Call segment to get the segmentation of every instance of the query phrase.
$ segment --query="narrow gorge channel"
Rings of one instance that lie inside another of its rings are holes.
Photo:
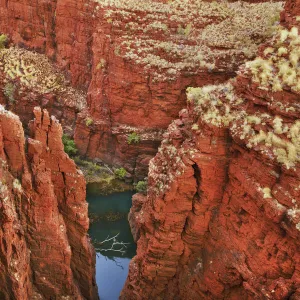
[[[89,212],[91,223],[89,233],[96,250],[96,280],[98,287],[99,296],[101,300],[117,300],[126,280],[130,261],[136,253],[136,244],[134,243],[127,217],[131,206],[131,198],[133,193],[130,191],[119,193],[110,194],[105,196],[101,194],[97,188],[97,184],[89,184],[87,187],[87,201],[89,204]],[[113,247],[116,251],[109,250],[112,246],[112,241],[105,242],[102,246],[98,244],[117,235],[116,242],[124,242],[125,246],[123,245],[124,253],[117,251],[122,248],[122,245],[117,245]]]
[[[220,0],[0,0],[0,300],[300,300],[300,0]]]

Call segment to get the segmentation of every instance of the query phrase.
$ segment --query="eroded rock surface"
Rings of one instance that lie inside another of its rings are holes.
[[[185,105],[185,89],[189,86],[201,86],[215,82],[223,82],[230,77],[233,77],[238,65],[254,55],[258,44],[272,34],[271,28],[276,22],[276,16],[281,9],[281,3],[241,4],[237,2],[229,3],[214,3],[198,1],[98,1],[94,11],[95,18],[92,48],[93,57],[91,82],[88,92],[88,111],[82,113],[78,119],[75,134],[75,139],[80,151],[90,157],[98,157],[123,167],[140,179],[145,176],[149,160],[156,152],[162,137],[162,133]],[[128,137],[134,133],[138,134],[140,138],[138,143],[128,144]],[[254,17],[258,22],[252,23]],[[89,120],[94,122],[88,126]]]
[[[189,88],[187,92],[188,108],[180,111],[180,119],[173,121],[166,132],[158,153],[150,163],[147,200],[135,197],[130,219],[134,234],[138,239],[137,256],[131,261],[129,274],[121,299],[300,299],[300,254],[299,250],[300,224],[300,80],[299,58],[300,54],[299,17],[292,17],[287,10],[286,16],[294,21],[290,28],[281,28],[275,38],[261,49],[259,57],[240,68],[237,78],[223,84],[206,86],[202,88]],[[288,4],[288,8],[296,8]]]
[[[54,61],[62,70],[67,71],[74,86],[88,93],[87,102],[88,108],[79,114],[75,134],[75,140],[81,154],[93,158],[99,158],[108,163],[124,167],[132,174],[141,179],[146,175],[149,161],[155,154],[162,138],[162,133],[185,105],[185,89],[189,86],[201,86],[215,82],[223,82],[234,75],[239,65],[255,55],[258,45],[272,35],[274,25],[278,22],[282,3],[236,2],[212,2],[187,0],[181,1],[150,1],[126,0],[116,1],[58,0],[49,2],[41,1],[17,1],[10,0],[0,2],[0,31],[8,34],[13,44],[43,52]],[[48,109],[54,105],[53,113],[61,119],[75,120],[73,111],[62,109],[60,103],[64,103],[64,95],[40,96],[39,103]],[[128,144],[128,136],[136,132],[140,138],[139,143]],[[29,100],[25,97],[23,104]],[[44,101],[50,105],[44,106]]]
[[[63,150],[62,138],[62,129],[58,121],[53,117],[49,117],[48,113],[38,108],[34,110],[35,119],[30,124],[30,138],[25,139],[22,125],[18,117],[0,106],[0,238],[0,299],[49,299],[49,297],[57,299],[98,299],[95,281],[95,254],[87,235],[89,224],[85,194],[85,181],[81,172]]]

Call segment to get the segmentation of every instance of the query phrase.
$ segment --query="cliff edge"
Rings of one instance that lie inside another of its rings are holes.
[[[35,119],[30,124],[30,137],[26,138],[19,117],[0,106],[0,235],[0,299],[47,299],[51,297],[58,299],[98,299],[95,281],[95,255],[87,235],[89,224],[85,194],[85,181],[83,175],[64,151],[61,139],[62,135],[62,129],[58,121],[54,117],[50,117],[46,111],[36,107],[34,111]]]
[[[131,262],[129,275],[121,299],[300,299],[299,251],[300,223],[300,78],[299,60],[300,56],[299,16],[291,16],[290,11],[298,8],[295,1],[287,4],[287,9],[282,15],[283,21],[291,25],[287,27],[279,27],[276,36],[267,44],[260,48],[258,57],[241,67],[236,78],[222,84],[205,86],[200,88],[187,88],[187,108],[179,113],[180,118],[172,122],[165,134],[157,155],[150,163],[148,192],[146,197],[138,194],[133,199],[133,207],[129,219],[138,245],[136,257]]]

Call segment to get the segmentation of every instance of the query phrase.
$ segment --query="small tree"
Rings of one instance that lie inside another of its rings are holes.
[[[5,48],[6,44],[8,40],[8,39],[7,35],[3,34],[1,34],[0,37],[0,49],[1,49]]]
[[[135,189],[138,193],[146,194],[147,192],[147,182],[145,181],[140,181],[136,184]]]
[[[132,132],[134,133],[129,134],[127,138],[128,145],[129,144],[135,143],[136,144],[140,142],[140,137],[136,132]]]
[[[68,136],[64,134],[63,133],[62,140],[62,141],[64,145],[64,151],[70,156],[75,156],[78,151],[78,149],[76,147],[74,140],[73,140]]]
[[[124,179],[127,173],[125,169],[123,168],[119,168],[115,170],[114,173],[116,177],[120,179]]]

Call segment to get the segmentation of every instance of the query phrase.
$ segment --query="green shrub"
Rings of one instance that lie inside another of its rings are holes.
[[[10,103],[14,103],[15,102],[14,95],[15,89],[15,85],[13,83],[9,82],[4,86],[4,95],[6,96]]]
[[[94,163],[91,165],[91,167],[94,172],[98,172],[102,169],[101,166],[98,165]]]
[[[83,165],[83,160],[80,160],[82,159],[78,156],[75,156],[73,159],[77,166],[78,165]]]
[[[73,140],[68,136],[64,134],[63,133],[62,140],[64,147],[64,151],[70,156],[75,156],[78,151],[78,149],[76,147],[74,140]]]
[[[129,144],[135,143],[136,144],[140,142],[140,137],[136,132],[132,132],[134,133],[129,134],[127,138],[128,145]]]
[[[140,181],[136,184],[135,189],[138,193],[141,193],[146,194],[147,190],[147,182],[145,181]]]
[[[190,22],[185,28],[180,25],[178,26],[177,31],[178,34],[188,36],[191,32],[192,28],[192,24]]]
[[[90,167],[91,163],[92,165],[93,163],[84,159],[82,159],[78,156],[74,156],[76,157],[73,157],[73,159],[76,164],[87,168]]]
[[[94,162],[83,159],[82,159],[78,156],[77,156],[72,157],[72,158],[78,167],[79,166],[85,172],[90,176],[99,174],[100,172],[103,176],[104,173],[107,173],[107,169],[106,169],[103,167]]]
[[[86,123],[85,121],[86,125],[87,126],[88,126],[92,125],[94,121],[93,120],[92,118],[86,118]]]
[[[125,169],[123,168],[119,168],[115,170],[114,173],[116,177],[120,179],[124,179],[127,173]]]
[[[1,34],[0,37],[0,49],[1,49],[5,48],[6,42],[7,44],[8,39],[7,35],[3,34]]]

